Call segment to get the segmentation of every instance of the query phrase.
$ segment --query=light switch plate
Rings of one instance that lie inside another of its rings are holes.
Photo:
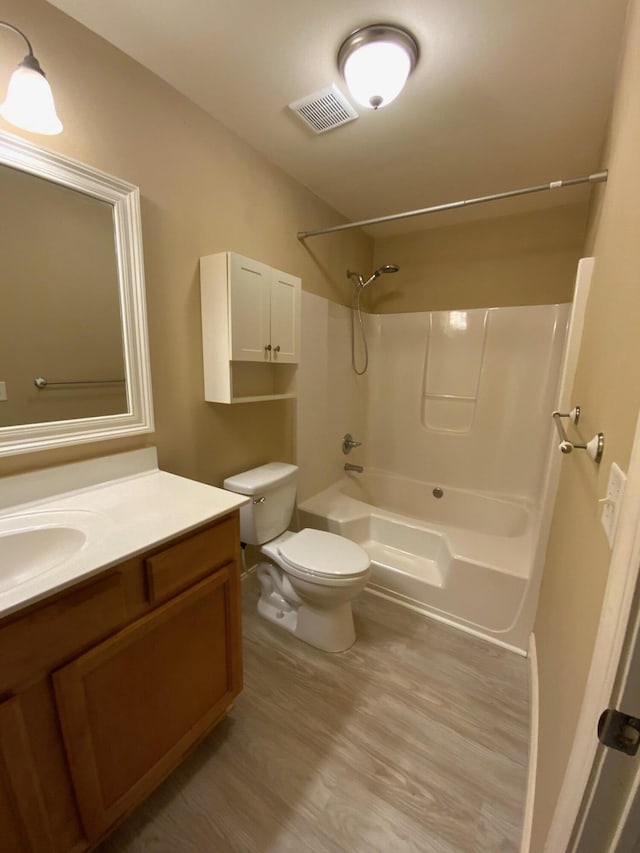
[[[610,547],[613,547],[613,543],[618,520],[619,512],[626,481],[626,474],[620,469],[618,465],[614,462],[611,467],[607,488],[607,492],[606,496],[603,500],[603,506],[601,514],[601,522],[606,534]]]
[[[0,401],[7,401],[8,397],[7,396],[6,382],[4,381],[0,381]]]

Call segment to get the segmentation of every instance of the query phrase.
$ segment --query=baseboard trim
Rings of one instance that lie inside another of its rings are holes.
[[[530,849],[536,784],[539,720],[539,687],[537,654],[535,636],[531,632],[529,640],[528,652],[529,668],[530,702],[530,729],[528,775],[522,840],[520,853],[529,853]]]

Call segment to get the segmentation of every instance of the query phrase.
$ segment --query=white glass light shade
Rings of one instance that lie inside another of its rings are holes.
[[[20,65],[12,74],[9,84],[6,99],[0,106],[0,114],[5,120],[18,127],[31,132],[42,134],[52,135],[60,133],[63,128],[62,124],[56,113],[52,92],[48,82],[42,73]]]
[[[355,100],[365,108],[376,109],[392,102],[401,92],[411,71],[412,61],[406,49],[401,45],[384,41],[378,41],[360,46],[347,59],[344,66],[344,76],[350,92]]]

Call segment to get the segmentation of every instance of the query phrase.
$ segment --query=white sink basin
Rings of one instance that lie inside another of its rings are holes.
[[[54,569],[77,555],[86,545],[91,534],[95,535],[99,527],[99,516],[91,511],[52,511],[34,512],[0,518],[0,594]]]
[[[242,506],[248,498],[158,470],[155,447],[137,450],[2,478],[0,492],[0,620],[8,615],[162,544],[170,539],[210,522]]]

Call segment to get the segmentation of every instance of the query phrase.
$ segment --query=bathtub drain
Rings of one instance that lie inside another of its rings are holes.
[[[442,488],[438,486],[434,488],[432,493],[435,498],[439,499],[443,497],[444,493]]]

